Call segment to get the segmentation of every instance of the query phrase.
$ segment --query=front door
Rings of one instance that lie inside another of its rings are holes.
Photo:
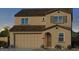
[[[46,47],[49,48],[51,47],[51,34],[50,33],[46,33],[46,40],[45,38],[46,42]]]

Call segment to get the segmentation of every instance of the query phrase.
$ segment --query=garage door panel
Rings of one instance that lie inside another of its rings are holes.
[[[42,41],[41,34],[16,34],[15,37],[15,44],[17,48],[38,48],[42,45]]]

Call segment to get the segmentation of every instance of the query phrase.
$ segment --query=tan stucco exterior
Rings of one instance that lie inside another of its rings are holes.
[[[15,25],[21,25],[21,19],[24,18],[28,18],[29,22],[28,20],[28,25],[45,25],[46,22],[43,22],[43,20],[44,16],[35,16],[31,17],[16,17],[15,20]]]
[[[61,45],[65,48],[67,48],[68,45],[71,45],[71,31],[63,29],[58,27],[58,29],[55,28],[57,27],[50,29],[43,32],[44,37],[45,37],[45,33],[47,33],[47,32],[51,34],[51,39],[52,43],[51,41],[52,47],[53,48],[57,45]],[[59,42],[58,39],[59,33],[64,33],[64,41],[63,42]]]
[[[45,38],[45,33],[49,32],[51,35],[51,45],[52,43],[51,48],[54,48],[57,44],[61,45],[65,48],[67,48],[68,45],[71,45],[71,30],[69,30],[62,28],[58,27],[58,29],[56,29],[56,27],[43,31],[39,32],[10,32],[10,45],[14,45],[14,40],[15,38],[16,42],[15,46],[18,46],[15,48],[40,48],[42,44],[43,45],[44,44],[45,46],[45,43],[43,38]],[[52,23],[50,21],[50,17],[53,16],[57,16],[55,15],[62,16],[67,16],[67,23],[62,24],[58,24],[58,25],[67,26],[65,27],[70,27],[71,29],[71,22],[72,18],[71,20],[71,14],[64,12],[60,11],[60,12],[59,14],[56,10],[55,12],[49,14],[45,16],[40,16],[26,17],[16,17],[15,20],[15,25],[22,25],[20,24],[21,18],[28,18],[29,22],[28,20],[28,25],[44,25],[47,27],[45,28],[52,26],[53,25],[57,25]],[[60,33],[63,32],[64,34],[64,41],[62,42],[58,42],[58,34]],[[31,36],[31,34],[27,35],[29,34],[26,34],[26,36],[24,36],[25,34],[22,35],[21,33],[29,33],[33,33]],[[14,39],[14,34],[16,33],[20,33],[16,35]],[[37,34],[35,35],[34,33],[40,33],[42,34]],[[26,38],[29,37],[29,40]],[[22,38],[26,37],[25,38],[25,39]],[[43,20],[44,17],[44,22]],[[23,41],[24,40],[26,41]]]
[[[68,26],[66,27],[71,27],[71,14],[70,14],[60,11],[60,12],[59,14],[56,10],[56,12],[51,13],[47,15],[46,14],[45,20],[46,18],[46,27],[49,27],[56,24],[51,23],[50,18],[51,20],[51,16],[67,16],[67,23],[61,24],[58,25]]]
[[[67,23],[62,24],[58,24],[61,25],[71,27],[71,14],[64,12],[60,11],[60,12],[59,14],[56,10],[56,12],[51,13],[45,16],[39,16],[27,17],[16,17],[15,20],[15,25],[21,25],[21,19],[24,18],[28,18],[29,22],[28,20],[28,25],[46,25],[46,27],[50,27],[51,26],[56,24],[51,23],[50,19],[51,21],[51,16],[67,16]],[[44,17],[44,22],[43,20]]]

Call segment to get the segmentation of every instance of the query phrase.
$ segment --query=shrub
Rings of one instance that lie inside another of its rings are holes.
[[[41,48],[44,48],[44,45],[41,45]]]
[[[44,46],[44,45],[41,45],[41,48],[45,49],[49,49],[45,47]]]
[[[13,45],[10,46],[11,48],[15,48],[15,46]]]
[[[62,46],[60,45],[56,45],[55,48],[58,49],[62,49]]]
[[[0,41],[0,47],[7,48],[7,44],[8,46],[7,42],[4,41]]]
[[[69,45],[68,44],[67,49],[72,49],[72,47],[73,46]]]

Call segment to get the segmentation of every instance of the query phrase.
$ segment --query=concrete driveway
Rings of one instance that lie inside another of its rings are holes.
[[[62,49],[64,50],[56,49],[41,49],[43,48],[37,49],[25,48],[19,48],[21,49],[17,48],[7,48],[9,49],[5,48],[1,48],[0,51],[79,51],[79,48],[73,48],[69,50],[70,49]]]

